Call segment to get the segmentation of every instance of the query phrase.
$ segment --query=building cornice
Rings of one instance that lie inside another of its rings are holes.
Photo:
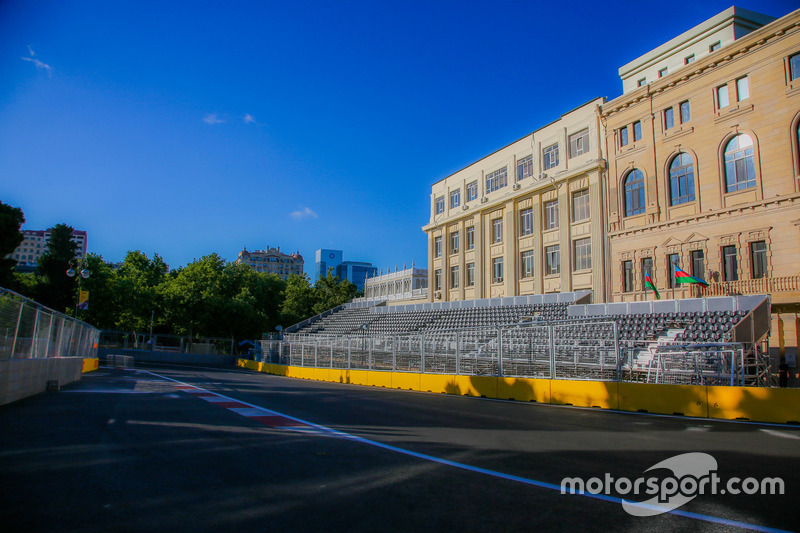
[[[746,53],[800,30],[800,10],[796,10],[788,15],[772,22],[759,29],[752,32],[721,49],[703,58],[662,78],[635,90],[620,96],[600,106],[601,117],[606,118],[642,101],[686,83],[686,82],[739,58]]]

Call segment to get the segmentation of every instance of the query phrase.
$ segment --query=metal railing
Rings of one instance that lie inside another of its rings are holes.
[[[783,292],[800,292],[800,276],[775,277],[766,277],[762,278],[732,281],[711,282],[708,287],[695,286],[694,291],[696,295],[704,297],[755,294],[773,294]]]
[[[210,355],[235,355],[235,344],[234,339],[230,338],[203,337],[199,338],[178,335],[164,334],[155,334],[151,337],[149,333],[135,332],[129,332],[114,330],[103,330],[100,334],[99,341],[101,349],[142,350],[147,351]]]
[[[724,343],[704,344],[677,342],[669,338],[634,341],[620,341],[616,322],[584,319],[580,321],[514,324],[494,327],[388,335],[353,336],[288,334],[283,340],[262,340],[262,361],[287,365],[323,368],[380,370],[384,371],[558,379],[713,385],[765,385],[763,375],[769,374],[768,357],[758,357],[759,351],[742,343]]]
[[[7,289],[0,288],[0,361],[15,358],[82,357],[96,357],[99,334],[99,330],[86,323],[43,306],[34,301]]]

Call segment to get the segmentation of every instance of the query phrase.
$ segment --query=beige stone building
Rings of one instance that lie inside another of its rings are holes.
[[[280,247],[272,248],[268,246],[266,250],[262,250],[248,251],[246,248],[239,253],[235,263],[243,263],[249,266],[258,272],[275,274],[286,280],[291,274],[303,275],[304,269],[304,258],[297,252],[287,254],[280,251]]]
[[[432,185],[430,222],[423,227],[428,239],[428,301],[445,301],[573,291],[581,289],[593,290],[597,302],[605,299],[603,271],[604,246],[601,177],[605,169],[605,141],[597,109],[605,100],[598,98],[567,113],[552,123],[502,148]]]
[[[697,286],[674,287],[674,264],[711,284],[702,295],[769,294],[773,301],[772,347],[792,358],[796,349],[800,298],[800,80],[800,10],[776,20],[733,7],[621,68],[625,94],[600,106],[608,158],[607,219],[609,271],[607,275],[609,302],[653,299],[653,292],[644,290],[644,273],[649,272],[663,298],[698,296]]]

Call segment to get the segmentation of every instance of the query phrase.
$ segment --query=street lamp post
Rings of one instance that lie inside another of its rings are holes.
[[[77,275],[78,283],[78,293],[76,297],[75,314],[75,318],[78,318],[78,312],[81,289],[81,280],[89,278],[91,274],[90,270],[86,268],[81,268],[85,262],[82,261],[76,266],[81,270],[77,271],[71,267],[66,271],[66,275],[71,278],[76,277]]]

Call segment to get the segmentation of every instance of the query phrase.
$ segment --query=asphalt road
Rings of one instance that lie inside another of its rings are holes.
[[[129,371],[101,369],[73,385],[0,408],[0,523],[5,531],[35,532],[152,531],[188,532],[217,531],[494,531],[730,531],[740,526],[763,530],[800,528],[800,428],[645,415],[389,390],[300,380],[238,371],[157,368]],[[671,512],[635,517],[624,509],[619,497],[642,502],[653,496],[625,496],[612,490],[608,495],[563,495],[559,489],[564,477],[635,479],[656,475],[664,484],[669,470],[644,471],[662,461],[693,451],[714,457],[720,479],[780,477],[784,483],[784,495],[700,494]]]

